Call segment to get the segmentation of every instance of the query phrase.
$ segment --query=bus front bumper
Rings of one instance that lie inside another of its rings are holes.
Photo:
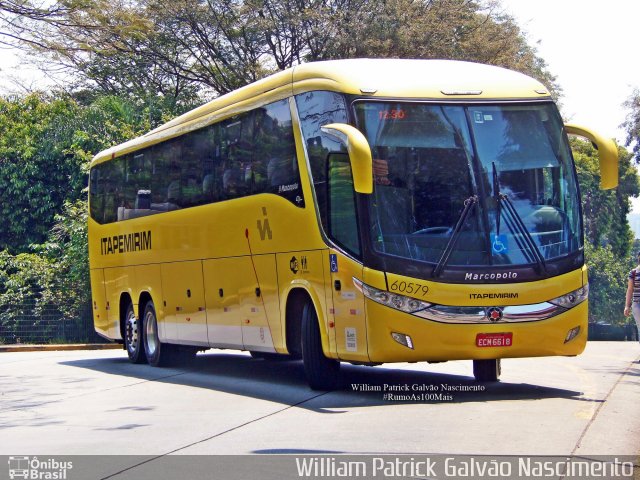
[[[371,362],[380,363],[390,362],[439,361],[471,359],[489,359],[546,356],[576,356],[584,350],[587,339],[587,314],[588,302],[585,301],[570,309],[553,317],[543,320],[511,323],[491,322],[459,324],[438,322],[421,318],[396,310],[366,299],[367,321],[367,331],[369,344],[368,353]]]

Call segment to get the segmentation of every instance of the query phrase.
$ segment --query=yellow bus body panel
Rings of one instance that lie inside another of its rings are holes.
[[[302,290],[309,296],[317,312],[323,350],[328,357],[355,362],[435,361],[580,354],[587,337],[587,302],[547,320],[518,323],[447,324],[430,321],[395,310],[366,299],[353,285],[354,277],[376,288],[409,295],[429,303],[463,306],[501,306],[531,304],[547,301],[585,285],[587,268],[539,281],[492,284],[448,284],[387,273],[368,268],[331,245],[321,233],[303,142],[294,103],[291,99],[293,130],[305,208],[300,208],[278,195],[263,194],[101,225],[89,218],[89,248],[95,328],[102,336],[121,341],[121,298],[130,298],[136,315],[140,317],[139,302],[148,295],[155,305],[160,341],[207,347],[242,348],[254,351],[287,353],[287,303],[293,291]],[[310,63],[294,67],[222,96],[163,125],[145,135],[99,153],[92,161],[91,167],[273,102],[314,90],[326,90],[375,98],[416,99],[440,101],[477,100],[552,100],[543,85],[525,75],[495,67],[462,62],[364,59]],[[476,347],[478,333],[512,332],[513,344],[508,347]],[[392,340],[392,331],[411,336],[413,350]],[[565,344],[566,332],[579,325],[580,335]],[[145,247],[127,253],[127,244],[142,242]],[[335,257],[340,267],[334,272],[330,264]],[[491,296],[505,293],[518,294],[507,298]]]

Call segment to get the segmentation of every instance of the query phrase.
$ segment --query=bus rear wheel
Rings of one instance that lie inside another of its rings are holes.
[[[128,356],[132,363],[144,363],[146,359],[143,343],[143,331],[140,320],[136,316],[134,311],[133,304],[129,303],[126,309],[124,331],[124,341]]]
[[[307,302],[303,308],[302,317],[302,327],[301,331],[302,339],[302,355],[304,368],[309,386],[314,390],[332,390],[337,387],[340,367],[340,362],[326,357],[323,352],[317,314],[314,307],[311,302]]]
[[[498,382],[501,372],[501,364],[500,359],[491,359],[489,360],[473,360],[473,371],[476,381],[481,382]]]
[[[143,318],[144,336],[144,347],[147,358],[150,365],[157,367],[168,365],[173,358],[173,350],[172,345],[162,343],[159,338],[157,319],[153,302],[149,301],[145,306]]]

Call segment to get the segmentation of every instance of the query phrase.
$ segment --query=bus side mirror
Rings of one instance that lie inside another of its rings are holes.
[[[336,123],[320,127],[323,132],[336,138],[346,146],[350,161],[353,178],[354,190],[359,193],[370,194],[373,192],[372,156],[370,147],[366,139],[362,133],[354,127],[346,124],[340,124]]]
[[[598,151],[601,179],[600,185],[601,189],[608,189],[615,188],[618,184],[618,152],[617,147],[614,141],[606,138],[591,130],[585,127],[572,124],[566,124],[565,129],[568,134],[579,136],[590,140]]]

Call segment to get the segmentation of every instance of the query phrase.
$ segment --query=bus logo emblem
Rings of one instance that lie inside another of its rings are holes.
[[[263,220],[257,219],[257,227],[261,240],[263,241],[268,238],[268,240],[272,240],[272,233],[267,216],[267,212],[266,207],[262,207],[262,211],[264,218]]]
[[[487,319],[492,322],[497,322],[503,319],[503,310],[499,307],[491,307],[486,309],[485,314]]]
[[[298,259],[294,256],[293,256],[290,261],[290,269],[295,275],[299,270],[299,264]]]

